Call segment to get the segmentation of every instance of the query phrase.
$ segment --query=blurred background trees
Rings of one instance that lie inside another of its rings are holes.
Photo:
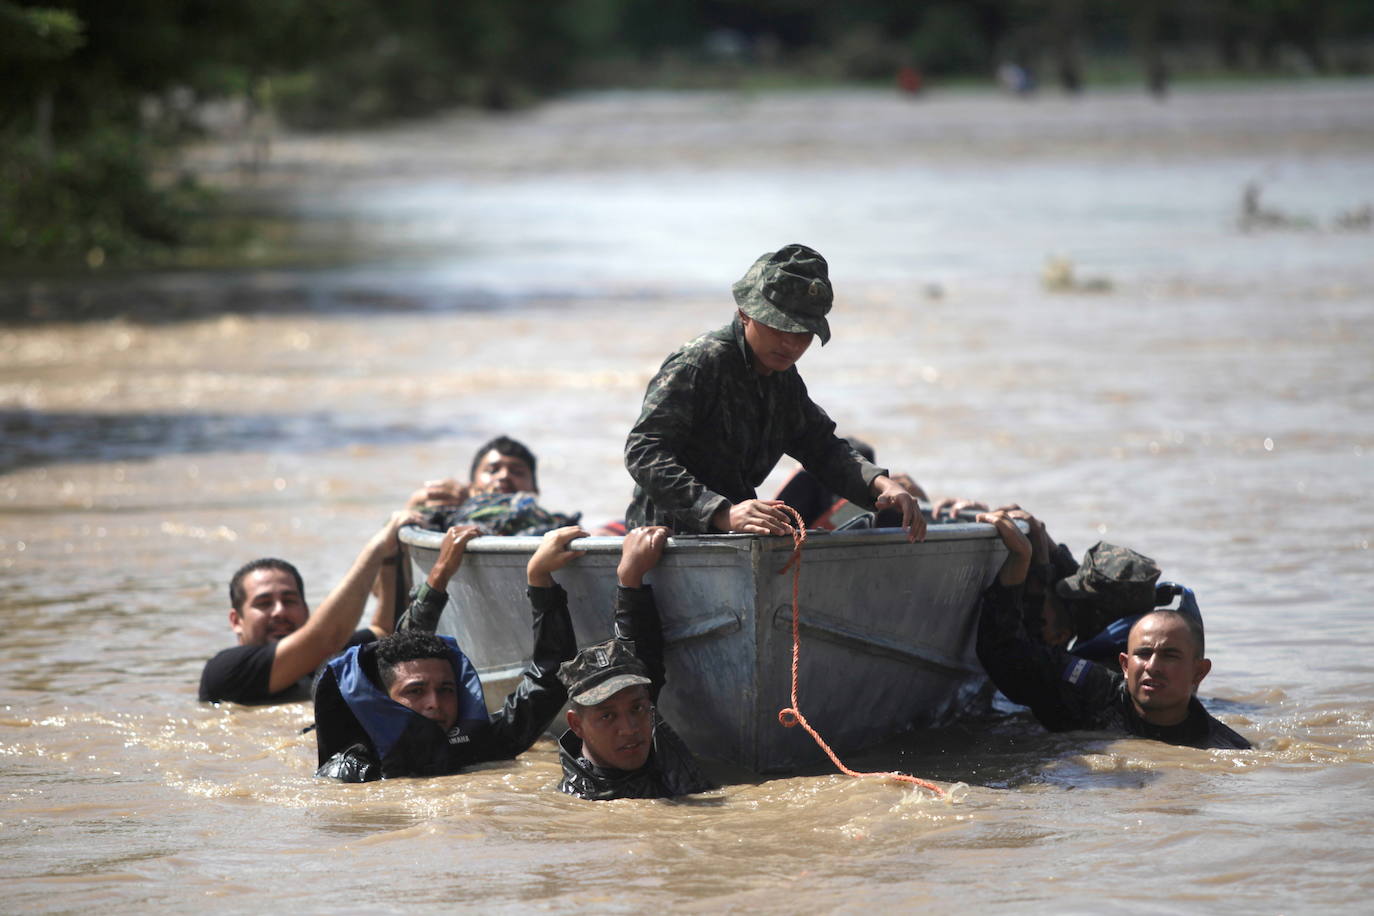
[[[746,86],[841,82],[892,84],[900,69],[919,74],[918,85],[942,81],[990,82],[1000,69],[1023,76],[1019,90],[1055,86],[1072,93],[1102,82],[1136,80],[1162,96],[1171,78],[1188,77],[1369,73],[1374,67],[1374,4],[1364,0],[936,0],[929,2],[776,0],[123,0],[0,0],[0,260],[26,263],[147,259],[176,249],[207,197],[189,179],[155,168],[177,144],[217,126],[267,135],[276,123],[303,130],[362,125],[463,105],[503,111],[577,88]]]

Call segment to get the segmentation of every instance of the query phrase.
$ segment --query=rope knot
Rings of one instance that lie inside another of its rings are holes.
[[[782,709],[778,713],[778,719],[781,725],[787,728],[795,727],[798,723],[798,714],[796,710],[790,707]]]

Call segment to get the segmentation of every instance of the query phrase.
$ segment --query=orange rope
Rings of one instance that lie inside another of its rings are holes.
[[[793,573],[792,594],[792,633],[793,639],[791,673],[791,706],[778,711],[778,719],[782,725],[789,728],[800,724],[832,761],[838,770],[851,777],[880,776],[913,784],[930,791],[938,797],[945,797],[945,791],[935,784],[917,777],[894,771],[869,773],[855,771],[846,766],[808,721],[800,711],[798,700],[798,680],[800,645],[799,626],[799,585],[802,547],[806,539],[806,529],[799,514],[791,506],[783,505],[783,509],[794,517],[794,549],[787,563],[778,571],[781,575],[791,569]]]

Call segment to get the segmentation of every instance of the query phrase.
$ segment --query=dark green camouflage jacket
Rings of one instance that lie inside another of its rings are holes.
[[[640,416],[628,438],[625,450],[626,467],[637,485],[627,513],[627,526],[665,525],[680,533],[712,532],[711,518],[720,508],[756,497],[756,489],[785,453],[795,458],[833,492],[869,509],[874,503],[868,487],[876,476],[888,473],[865,460],[834,432],[835,424],[810,398],[796,367],[762,376],[755,372],[738,315],[732,324],[698,337],[669,356],[648,386]]]

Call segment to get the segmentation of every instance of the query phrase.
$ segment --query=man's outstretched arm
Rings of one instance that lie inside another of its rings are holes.
[[[342,649],[357,626],[370,593],[370,587],[384,560],[399,551],[397,532],[401,526],[413,520],[411,513],[402,511],[393,514],[387,522],[367,543],[344,578],[330,593],[302,627],[281,640],[276,647],[269,683],[270,693],[280,692],[313,671],[328,658]]]

